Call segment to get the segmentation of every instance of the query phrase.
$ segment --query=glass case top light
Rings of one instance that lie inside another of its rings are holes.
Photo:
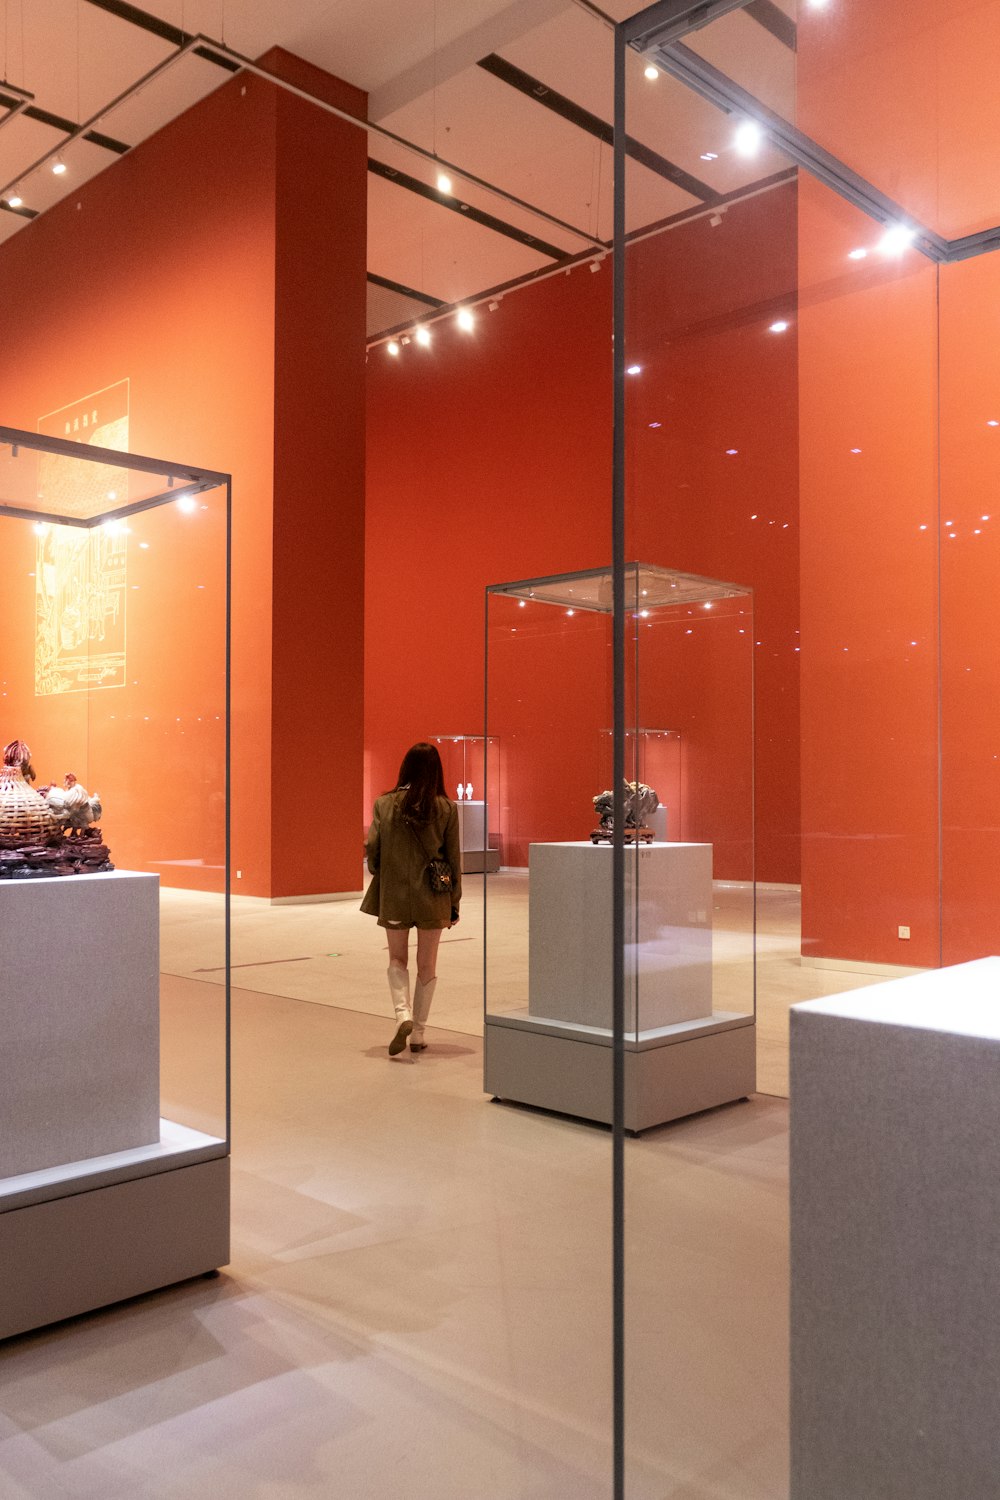
[[[206,470],[172,467],[159,461],[70,438],[58,438],[0,427],[0,514],[91,528],[161,504],[188,498],[225,483],[226,476]]]
[[[752,590],[747,586],[705,578],[648,564],[627,563],[625,578],[626,607],[631,608],[641,601],[642,609],[651,611],[672,606],[751,596]],[[501,585],[490,586],[488,594],[504,595],[534,602],[610,614],[614,607],[611,569],[598,569]]]

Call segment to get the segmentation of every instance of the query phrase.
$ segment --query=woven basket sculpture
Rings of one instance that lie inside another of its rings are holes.
[[[58,831],[58,827],[44,799],[30,787],[23,774],[22,765],[30,760],[30,751],[23,741],[14,740],[3,748],[3,764],[0,768],[0,837],[19,840],[24,843],[47,837]]]

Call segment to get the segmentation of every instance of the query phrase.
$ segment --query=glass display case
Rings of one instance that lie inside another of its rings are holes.
[[[5,604],[0,719],[0,1018],[4,1039],[0,1067],[0,1338],[215,1269],[229,1258],[229,569],[230,485],[227,475],[0,427],[0,570]]]
[[[488,833],[488,807],[500,805],[500,746],[496,737],[471,734],[435,735],[426,738],[438,748],[441,756],[447,793],[458,804],[463,873],[494,873],[500,866],[500,846],[496,836],[491,843]]]
[[[755,901],[753,815],[753,598],[749,588],[644,564],[627,565],[625,811],[626,1127],[634,1131],[750,1094],[755,1084]],[[599,1120],[611,1120],[613,826],[608,725],[612,704],[612,579],[605,569],[491,586],[487,591],[486,733],[504,741],[505,782],[490,831],[505,847],[504,870],[488,884],[485,900],[485,1088],[492,1095]],[[678,811],[674,830],[655,827],[659,798],[644,777],[662,772]],[[648,731],[641,725],[677,725],[673,730]]]

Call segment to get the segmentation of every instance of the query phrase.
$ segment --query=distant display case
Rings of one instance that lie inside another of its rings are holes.
[[[748,588],[643,564],[627,566],[626,781],[666,789],[668,827],[654,827],[655,810],[638,805],[625,831],[626,1127],[634,1131],[750,1094],[755,1086],[755,898],[753,832],[753,599]],[[613,849],[593,800],[611,787],[612,577],[607,569],[494,585],[487,590],[486,733],[504,743],[503,797],[491,812],[490,836],[504,845],[503,869],[485,890],[485,1089],[494,1096],[602,1121],[611,1120]]]
[[[488,835],[488,806],[500,804],[500,747],[497,738],[473,734],[429,735],[428,740],[436,745],[441,756],[447,795],[458,803],[463,873],[495,872],[499,867],[500,857],[499,841],[490,842]]]
[[[213,1270],[229,1259],[229,580],[230,484],[227,475],[0,427],[0,572],[4,601],[3,697],[0,701],[0,742],[30,748],[30,764],[14,749],[0,778],[0,1262],[0,1338]],[[72,786],[75,828],[59,810]]]

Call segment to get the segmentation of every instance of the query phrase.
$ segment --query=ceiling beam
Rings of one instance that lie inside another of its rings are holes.
[[[778,40],[793,51],[797,51],[797,25],[773,0],[749,0],[745,13],[767,30]]]
[[[86,0],[87,3],[176,47],[181,47],[192,40],[193,35],[126,0]],[[200,46],[193,50],[195,55],[231,73],[239,72],[239,66],[223,54],[205,46]]]
[[[614,141],[612,125],[496,54],[480,59],[478,65],[493,76],[610,147]],[[626,141],[626,152],[629,157],[690,195],[705,202],[714,202],[719,195],[713,188],[630,135]]]
[[[410,175],[373,158],[368,159],[368,171],[398,186],[486,228],[518,242],[527,248],[556,261],[564,260],[570,252],[542,240],[532,234],[478,208],[451,194],[447,194]]]
[[[412,288],[406,285],[369,271],[367,275],[367,281],[372,284],[408,299],[421,302],[427,306],[436,309],[446,306],[443,300]]]
[[[381,120],[428,94],[473,66],[485,54],[511,44],[536,28],[572,8],[571,0],[513,0],[505,8],[451,41],[445,43],[369,95],[369,117],[374,120]]]

